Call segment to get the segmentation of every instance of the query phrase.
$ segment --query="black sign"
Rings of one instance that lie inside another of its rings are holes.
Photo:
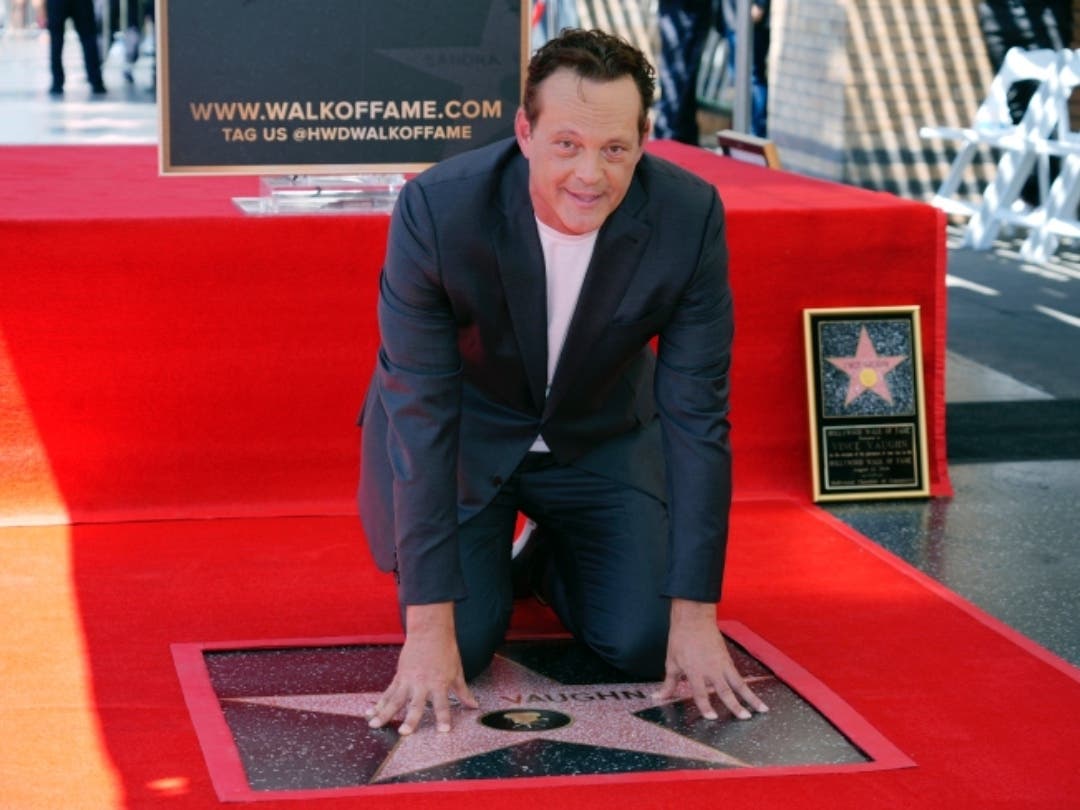
[[[159,105],[161,117],[161,168],[163,173],[314,174],[417,171],[448,156],[510,136],[523,82],[527,27],[527,0],[470,0],[436,4],[423,0],[182,0],[159,0]]]
[[[919,332],[918,307],[861,309],[812,309],[804,311],[812,455],[813,493],[814,500],[925,496],[929,494]]]

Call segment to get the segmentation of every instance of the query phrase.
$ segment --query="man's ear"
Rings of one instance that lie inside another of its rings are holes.
[[[530,154],[532,140],[531,127],[527,118],[523,107],[519,107],[515,115],[514,126],[515,135],[521,152],[528,158]]]

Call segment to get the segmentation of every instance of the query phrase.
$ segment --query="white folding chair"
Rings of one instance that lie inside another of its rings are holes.
[[[1050,185],[1044,204],[1043,218],[1037,227],[1031,230],[1021,247],[1021,255],[1030,260],[1045,262],[1053,255],[1062,236],[1080,239],[1080,223],[1077,216],[1077,207],[1080,202],[1080,132],[1070,129],[1069,102],[1074,90],[1080,86],[1080,50],[1066,50],[1061,53],[1059,67],[1053,87],[1054,102],[1057,108],[1057,133],[1039,146],[1042,150],[1062,159],[1058,174]]]
[[[1049,136],[1057,117],[1057,108],[1051,103],[1050,84],[1057,71],[1058,53],[1052,49],[1026,50],[1014,48],[1007,52],[1000,69],[993,79],[986,98],[977,110],[971,127],[927,126],[920,128],[920,136],[927,139],[953,140],[959,143],[959,150],[931,203],[951,214],[977,218],[977,239],[985,241],[986,235],[1000,227],[999,216],[1005,213],[1015,200],[1035,165],[1035,153],[1032,135]],[[959,198],[958,190],[966,172],[981,146],[1002,151],[993,183],[985,191],[981,203]],[[1009,89],[1020,81],[1037,81],[1039,85],[1019,123],[1013,123],[1008,101]]]
[[[729,47],[727,39],[714,28],[710,26],[699,64],[695,94],[698,107],[712,113],[730,115],[732,78],[728,69],[729,55]]]

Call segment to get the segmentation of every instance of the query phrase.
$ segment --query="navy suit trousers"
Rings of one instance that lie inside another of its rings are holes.
[[[468,596],[454,604],[459,647],[467,680],[485,670],[507,630],[513,606],[511,575],[511,544],[519,511],[538,523],[536,541],[541,547],[536,559],[542,596],[553,608],[566,629],[608,663],[640,680],[663,679],[671,602],[662,594],[668,558],[668,518],[665,504],[653,496],[617,481],[568,465],[559,465],[549,454],[529,453],[489,505],[459,528],[459,544]]]

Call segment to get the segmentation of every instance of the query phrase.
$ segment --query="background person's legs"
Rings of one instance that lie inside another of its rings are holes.
[[[657,105],[656,136],[696,145],[699,139],[696,96],[698,71],[706,39],[712,24],[712,0],[659,0],[659,22],[661,49],[658,79],[661,86],[660,98]]]
[[[62,59],[66,23],[65,0],[47,0],[47,23],[50,39],[50,63],[52,79],[51,93],[57,94],[62,92],[65,81],[65,76]]]
[[[101,56],[98,43],[93,3],[89,0],[72,0],[69,6],[72,19],[82,47],[87,79],[95,93],[101,93],[105,90],[102,76],[101,63]]]

